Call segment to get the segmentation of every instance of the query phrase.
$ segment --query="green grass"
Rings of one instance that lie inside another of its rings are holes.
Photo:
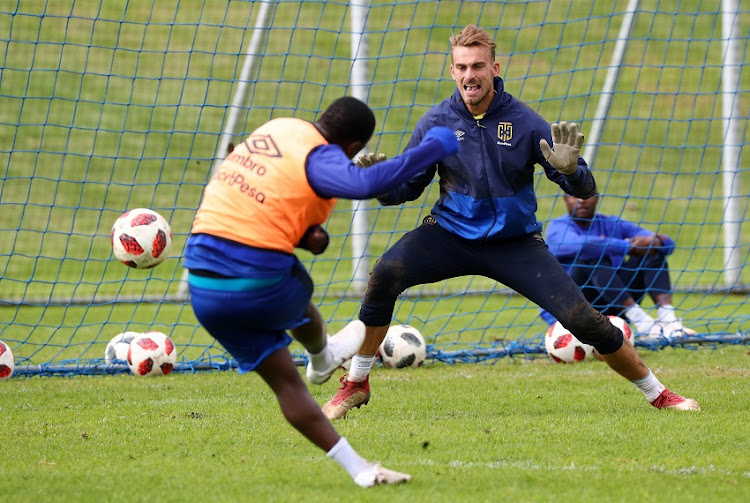
[[[12,9],[0,8],[0,64],[0,335],[26,363],[98,357],[107,341],[120,330],[154,328],[171,333],[189,357],[211,351],[187,304],[150,301],[177,294],[183,273],[182,250],[224,126],[261,2],[225,2],[222,9],[199,0],[140,2],[87,0],[21,1]],[[722,209],[720,66],[722,50],[718,16],[706,2],[686,0],[669,13],[659,0],[643,0],[640,5],[592,168],[603,193],[600,210],[629,218],[675,237],[678,247],[669,260],[676,289],[683,291],[721,290],[724,285]],[[371,83],[369,101],[379,121],[370,147],[392,155],[402,150],[419,116],[454,90],[447,54],[448,36],[466,23],[479,23],[498,39],[498,58],[507,89],[549,120],[579,120],[585,134],[589,133],[627,2],[373,2],[368,19]],[[349,11],[344,2],[279,2],[237,126],[235,141],[269,118],[290,115],[312,120],[334,97],[351,92]],[[537,308],[521,299],[491,293],[462,298],[467,289],[492,292],[504,287],[484,278],[466,277],[426,286],[398,304],[397,321],[414,324],[437,343],[451,345],[538,336]],[[356,315],[359,297],[352,285],[351,204],[342,200],[326,226],[332,236],[329,250],[319,258],[300,252],[317,285],[318,301],[332,327],[342,326]],[[149,271],[132,271],[112,258],[110,227],[122,210],[139,206],[152,207],[169,218],[176,238],[168,261]],[[681,315],[697,329],[720,332],[748,331],[747,296],[691,293],[678,298]],[[369,265],[428,212],[439,194],[434,183],[422,198],[398,208],[369,207]],[[540,222],[564,214],[558,189],[537,170]],[[741,215],[747,214],[747,148],[740,158]],[[114,296],[151,300],[136,305],[88,304],[87,298],[108,299]],[[746,238],[740,237],[740,283],[750,285]],[[750,88],[746,49],[740,77],[740,89]],[[740,33],[747,33],[748,11],[739,15]],[[748,110],[748,93],[740,93],[738,109]],[[750,236],[750,221],[743,217],[740,236]],[[750,129],[744,129],[741,141],[748,144]],[[22,300],[31,306],[4,305]]]
[[[415,476],[410,485],[365,489],[357,488],[344,472],[285,423],[274,398],[258,376],[221,372],[170,375],[163,378],[139,378],[127,375],[65,379],[23,378],[0,382],[0,413],[3,418],[4,467],[0,472],[0,488],[8,501],[324,501],[418,501],[423,502],[534,501],[579,501],[742,502],[750,491],[750,423],[745,420],[750,402],[748,346],[724,346],[714,350],[670,349],[642,354],[647,364],[670,388],[699,400],[703,409],[699,414],[653,410],[635,388],[597,361],[558,366],[545,360],[505,359],[493,365],[430,365],[404,371],[375,368],[372,378],[372,402],[334,425],[364,457]],[[336,389],[335,380],[310,390],[322,404]]]

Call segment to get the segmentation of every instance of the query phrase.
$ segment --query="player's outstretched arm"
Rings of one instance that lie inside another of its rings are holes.
[[[457,152],[460,146],[456,137],[450,129],[442,127],[434,127],[429,130],[420,143],[391,159],[387,159],[379,154],[366,154],[365,162],[378,161],[364,169],[347,158],[341,148],[324,146],[314,150],[308,155],[306,168],[308,182],[319,197],[337,197],[349,199],[369,199],[386,193],[416,175],[427,172],[432,176],[438,161]],[[359,162],[364,161],[361,156]]]
[[[383,204],[380,196],[398,187],[404,188],[408,184],[404,182],[414,182],[414,177],[421,178],[426,175],[431,179],[434,174],[436,163],[445,157],[458,152],[460,145],[451,129],[444,127],[437,126],[429,129],[422,139],[419,144],[406,150],[401,154],[391,159],[379,163],[369,169],[360,171],[363,179],[367,178],[371,194],[376,197]],[[412,194],[402,194],[402,202],[417,197],[427,184],[420,180],[415,187],[410,187]]]
[[[386,193],[413,177],[432,168],[431,177],[434,172],[436,163],[446,156],[456,153],[460,149],[460,144],[451,130],[443,127],[434,127],[429,130],[420,143],[401,154],[390,159],[381,154],[367,154],[358,159],[359,163],[377,161],[365,169],[346,159],[346,165],[342,161],[343,151],[339,148],[320,148],[313,151],[308,157],[306,169],[308,181],[315,192],[322,197],[332,197],[352,199],[369,199]]]
[[[545,158],[556,170],[565,175],[572,175],[578,170],[578,160],[580,156],[580,151],[583,145],[584,137],[579,131],[578,125],[575,123],[560,122],[559,124],[553,123],[551,127],[553,145],[551,148],[545,139],[540,140],[540,148]]]

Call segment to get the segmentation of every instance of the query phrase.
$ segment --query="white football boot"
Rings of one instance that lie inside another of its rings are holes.
[[[322,384],[328,381],[335,370],[357,353],[365,338],[365,325],[359,320],[354,320],[345,326],[343,329],[333,336],[328,336],[328,340],[327,345],[324,351],[328,351],[331,356],[329,365],[323,369],[315,369],[308,352],[308,362],[306,368],[306,376],[308,381],[314,384]]]
[[[387,469],[378,464],[374,464],[371,468],[356,475],[354,479],[355,483],[361,487],[371,487],[376,485],[395,484],[405,483],[411,480],[411,475]]]
[[[694,330],[683,326],[683,324],[679,321],[675,321],[671,322],[657,322],[661,325],[664,336],[669,340],[670,340],[676,337],[691,336],[697,335],[697,332]]]

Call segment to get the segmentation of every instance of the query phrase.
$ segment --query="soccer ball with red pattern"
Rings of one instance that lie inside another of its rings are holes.
[[[168,374],[173,370],[176,359],[176,352],[174,344],[166,334],[155,331],[140,334],[133,339],[130,344],[127,355],[127,363],[132,373],[141,376],[159,376]]]
[[[123,213],[115,222],[111,231],[111,241],[113,252],[119,260],[130,267],[141,269],[151,268],[162,262],[168,254],[172,241],[172,230],[167,220],[158,213],[150,209],[144,208],[138,208]]]
[[[583,361],[593,354],[593,346],[585,344],[580,341],[557,320],[553,325],[549,327],[545,335],[545,347],[547,352],[551,359],[558,363],[574,363]]]
[[[0,340],[0,380],[2,380],[10,378],[14,372],[15,366],[14,356],[10,348],[7,344]]]
[[[380,346],[378,351],[383,364],[387,368],[395,368],[418,367],[426,360],[426,343],[421,333],[413,327],[408,325],[394,325],[389,328],[383,341]]]
[[[624,337],[631,345],[634,344],[633,337],[633,333],[631,328],[627,322],[622,318],[617,316],[609,315],[608,317],[611,323],[622,331]]]

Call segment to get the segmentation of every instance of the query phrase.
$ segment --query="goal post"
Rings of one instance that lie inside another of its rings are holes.
[[[123,372],[123,366],[102,364],[106,343],[119,332],[156,330],[169,334],[179,350],[177,370],[232,369],[232,360],[195,321],[187,294],[182,252],[202,191],[230,144],[270,119],[286,115],[313,121],[332,100],[347,93],[369,103],[378,121],[367,149],[394,156],[403,150],[418,119],[456,88],[449,74],[448,37],[469,23],[481,26],[497,39],[501,75],[508,90],[550,121],[577,121],[586,137],[584,152],[602,193],[601,209],[674,237],[677,246],[669,261],[678,313],[700,335],[680,341],[685,344],[747,343],[750,338],[750,219],[747,111],[750,107],[750,11],[737,0],[710,3],[691,0],[672,4],[651,0],[550,2],[529,0],[471,1],[234,1],[218,4],[199,0],[151,2],[57,0],[0,5],[0,338],[14,350],[17,374],[87,374]],[[397,301],[394,322],[414,325],[428,340],[428,361],[478,361],[540,353],[545,326],[536,306],[499,284],[482,277],[464,277],[408,289]],[[332,332],[356,317],[370,268],[377,258],[429,213],[440,192],[435,179],[417,200],[395,207],[381,207],[372,201],[340,201],[326,226],[332,241],[325,255],[298,254],[316,282],[315,299]],[[152,270],[131,270],[112,257],[110,226],[124,210],[150,207],[169,219],[175,237],[170,258]],[[538,199],[537,217],[543,224],[564,213],[559,190],[538,168],[534,178]],[[293,344],[296,359],[302,361],[300,346]]]
[[[252,32],[247,49],[242,56],[243,60],[242,70],[236,84],[236,88],[229,111],[213,160],[212,175],[217,171],[219,165],[226,156],[230,145],[238,132],[238,122],[241,112],[245,106],[250,89],[251,80],[256,80],[260,56],[263,50],[263,45],[270,27],[274,2],[262,2]],[[180,298],[187,299],[188,293],[188,272],[184,269],[178,292]]]
[[[350,76],[351,95],[369,104],[369,85],[371,81],[369,59],[369,39],[367,31],[367,21],[369,12],[370,2],[365,0],[354,0],[350,3],[351,47],[351,56],[352,62]],[[369,245],[369,234],[370,228],[368,215],[369,201],[361,200],[351,201],[352,209],[351,241],[352,277],[351,289],[353,294],[360,295],[364,293],[369,275],[370,263],[368,259]]]
[[[724,201],[723,210],[724,242],[724,265],[725,285],[730,288],[742,285],[741,240],[742,232],[741,225],[743,217],[741,211],[741,200],[747,201],[747,195],[743,197],[741,191],[741,149],[743,144],[741,118],[741,77],[740,45],[738,41],[740,37],[740,21],[739,0],[721,0],[722,42],[723,55],[722,64],[722,119],[724,127],[724,144],[722,160],[722,182]],[[744,217],[748,215],[746,203]]]

